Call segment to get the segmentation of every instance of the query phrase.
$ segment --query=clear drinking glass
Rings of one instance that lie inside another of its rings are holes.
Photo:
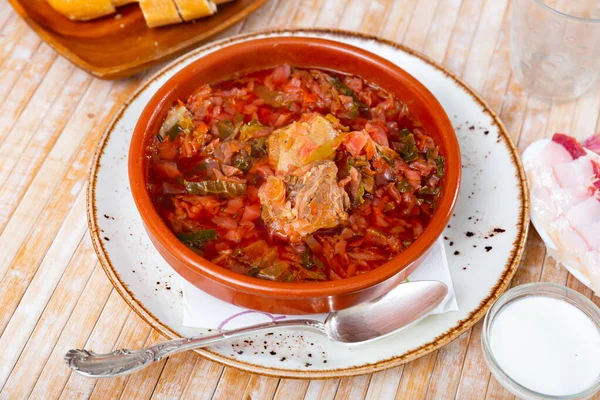
[[[514,0],[512,9],[511,32],[511,61],[513,72],[520,83],[531,93],[539,97],[550,100],[567,101],[578,97],[593,85],[600,74],[600,0]]]

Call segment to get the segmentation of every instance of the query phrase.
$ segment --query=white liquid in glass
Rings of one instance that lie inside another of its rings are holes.
[[[533,296],[517,300],[503,308],[494,319],[490,333],[490,343],[492,352],[499,366],[514,380],[528,389],[547,395],[567,395],[579,393],[593,385],[600,375],[600,331],[596,324],[579,309],[563,300],[542,296]]]

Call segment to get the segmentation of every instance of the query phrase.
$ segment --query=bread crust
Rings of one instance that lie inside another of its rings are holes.
[[[184,21],[188,21],[207,16],[211,15],[215,13],[217,9],[215,4],[210,0],[174,0],[177,7],[180,15]]]
[[[180,23],[182,20],[175,4],[172,0],[139,0],[139,4],[147,24],[150,28],[162,26],[171,24]]]
[[[72,20],[84,21],[100,17],[114,13],[116,10],[111,0],[47,0],[50,5],[57,11]]]

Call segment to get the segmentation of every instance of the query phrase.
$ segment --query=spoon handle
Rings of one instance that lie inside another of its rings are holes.
[[[324,333],[325,331],[322,323],[317,321],[300,319],[301,320],[291,320],[275,321],[217,333],[212,335],[178,339],[156,344],[147,348],[133,351],[125,349],[120,349],[108,354],[98,354],[88,350],[71,349],[64,358],[69,367],[81,375],[98,378],[105,377],[114,377],[128,374],[146,367],[153,362],[160,360],[175,353],[196,348],[204,347],[246,336],[251,333],[266,331],[278,328],[291,327],[309,329]]]

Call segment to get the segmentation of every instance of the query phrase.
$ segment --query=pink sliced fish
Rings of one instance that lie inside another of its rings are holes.
[[[548,233],[557,247],[565,249],[589,251],[600,249],[598,241],[599,243],[597,232],[595,235],[593,230],[597,230],[600,226],[594,223],[581,226],[575,225],[566,217],[563,216],[552,223]]]
[[[579,230],[581,235],[589,244],[591,250],[596,250],[600,249],[600,221],[592,223],[582,226]]]
[[[552,166],[558,164],[570,162],[574,159],[569,152],[565,147],[558,143],[551,141],[546,146],[542,152],[539,155],[535,163],[539,166]]]
[[[588,185],[590,177],[594,175],[594,172],[592,162],[588,157],[581,157],[576,160],[571,162],[555,165],[552,167],[553,173],[558,183],[563,187],[575,187]]]
[[[585,279],[595,292],[600,293],[600,157],[588,151],[572,137],[556,133],[551,141],[536,150],[534,156],[524,155],[527,175],[530,183],[531,195],[532,220],[547,244],[551,255],[556,259]]]
[[[580,279],[582,278],[588,281],[586,283],[596,294],[600,293],[600,252],[596,251],[587,251],[575,250],[567,252],[560,252],[554,249],[548,248],[548,254],[556,260],[568,266],[570,272]]]
[[[597,222],[600,222],[600,201],[594,197],[589,197],[588,199],[573,207],[566,213],[566,216],[569,220],[573,226],[579,227]]]
[[[532,207],[540,212],[539,219],[545,227],[558,216],[567,212],[573,207],[588,199],[592,193],[586,183],[590,179],[581,173],[577,180],[577,184],[573,184],[574,179],[569,181],[564,175],[562,180],[558,179],[554,169],[561,166],[560,174],[573,169],[572,165],[582,165],[581,158],[576,161],[572,161],[564,164],[560,164],[553,167],[547,166],[542,166],[532,167],[527,171],[529,180],[532,184],[531,191],[531,195]],[[586,159],[588,162],[591,170],[591,163]]]

